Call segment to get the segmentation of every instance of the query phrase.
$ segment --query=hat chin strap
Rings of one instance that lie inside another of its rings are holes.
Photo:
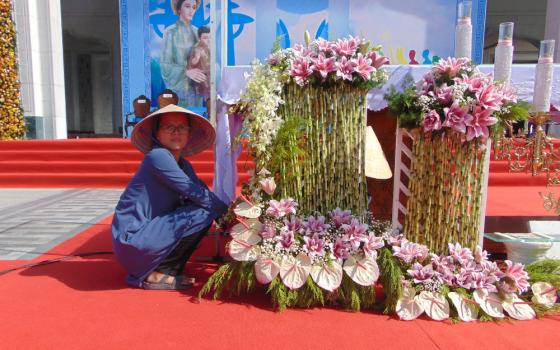
[[[154,133],[153,132],[151,136],[152,144],[152,149],[155,148],[165,148],[156,137]]]

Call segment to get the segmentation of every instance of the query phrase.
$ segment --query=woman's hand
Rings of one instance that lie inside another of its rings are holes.
[[[197,83],[201,83],[205,82],[207,78],[205,74],[200,69],[196,68],[191,68],[193,69],[188,69],[185,71],[185,75],[189,78]]]

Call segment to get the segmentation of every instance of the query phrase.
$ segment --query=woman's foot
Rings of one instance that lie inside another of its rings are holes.
[[[194,283],[194,278],[183,276],[173,276],[154,271],[149,275],[143,283],[143,289],[168,290],[177,290],[186,289],[192,287]]]

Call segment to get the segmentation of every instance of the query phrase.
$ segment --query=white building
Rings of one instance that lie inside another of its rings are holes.
[[[122,122],[121,61],[120,0],[14,0],[14,13],[18,35],[18,52],[24,111],[27,120],[36,124],[28,137],[47,138],[63,138],[79,136],[120,136],[122,132]],[[514,62],[523,63],[536,62],[540,39],[557,39],[555,62],[560,62],[560,0],[487,0],[484,63],[493,63],[493,50],[497,42],[497,30],[500,22],[515,21],[515,51]]]

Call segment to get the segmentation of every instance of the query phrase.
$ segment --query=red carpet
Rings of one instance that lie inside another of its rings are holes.
[[[0,277],[0,308],[2,315],[0,329],[2,349],[160,349],[168,348],[189,349],[252,349],[273,347],[277,349],[376,349],[502,349],[555,348],[560,318],[548,318],[529,322],[511,321],[496,323],[468,323],[454,325],[422,319],[410,322],[403,322],[383,315],[370,313],[351,313],[331,308],[304,310],[289,310],[280,314],[271,310],[266,295],[261,291],[253,295],[226,301],[203,300],[198,304],[194,298],[201,284],[186,293],[147,291],[129,288],[123,282],[124,272],[110,255],[71,260],[11,273]],[[62,254],[110,250],[109,217],[98,224],[60,245],[36,261]],[[205,281],[215,266],[196,263],[189,266],[191,272],[201,281]],[[29,261],[0,262],[0,269],[21,264]],[[212,241],[208,239],[200,250],[211,249]]]
[[[23,188],[44,187],[87,187],[98,188],[109,187],[122,188],[126,185],[136,170],[143,155],[132,147],[128,139],[73,139],[71,140],[41,140],[7,141],[0,142],[0,187],[19,187]],[[525,173],[509,173],[507,161],[492,161],[491,168],[487,208],[487,216],[556,216],[543,208],[539,192],[554,192],[560,195],[556,188],[546,188],[546,179],[544,175],[534,177]],[[212,151],[207,151],[189,158],[200,177],[208,184],[212,184],[214,171],[214,156]],[[247,170],[253,165],[244,152],[238,161],[239,185],[248,178]]]
[[[0,187],[9,188],[59,187],[74,188],[124,188],[135,172],[142,159],[143,155],[132,146],[128,139],[89,139],[6,141],[0,142]],[[189,158],[199,177],[209,185],[212,185],[214,170],[214,156],[213,151],[209,150]],[[249,166],[245,152],[238,162],[239,178],[240,183],[248,178],[246,171]]]

